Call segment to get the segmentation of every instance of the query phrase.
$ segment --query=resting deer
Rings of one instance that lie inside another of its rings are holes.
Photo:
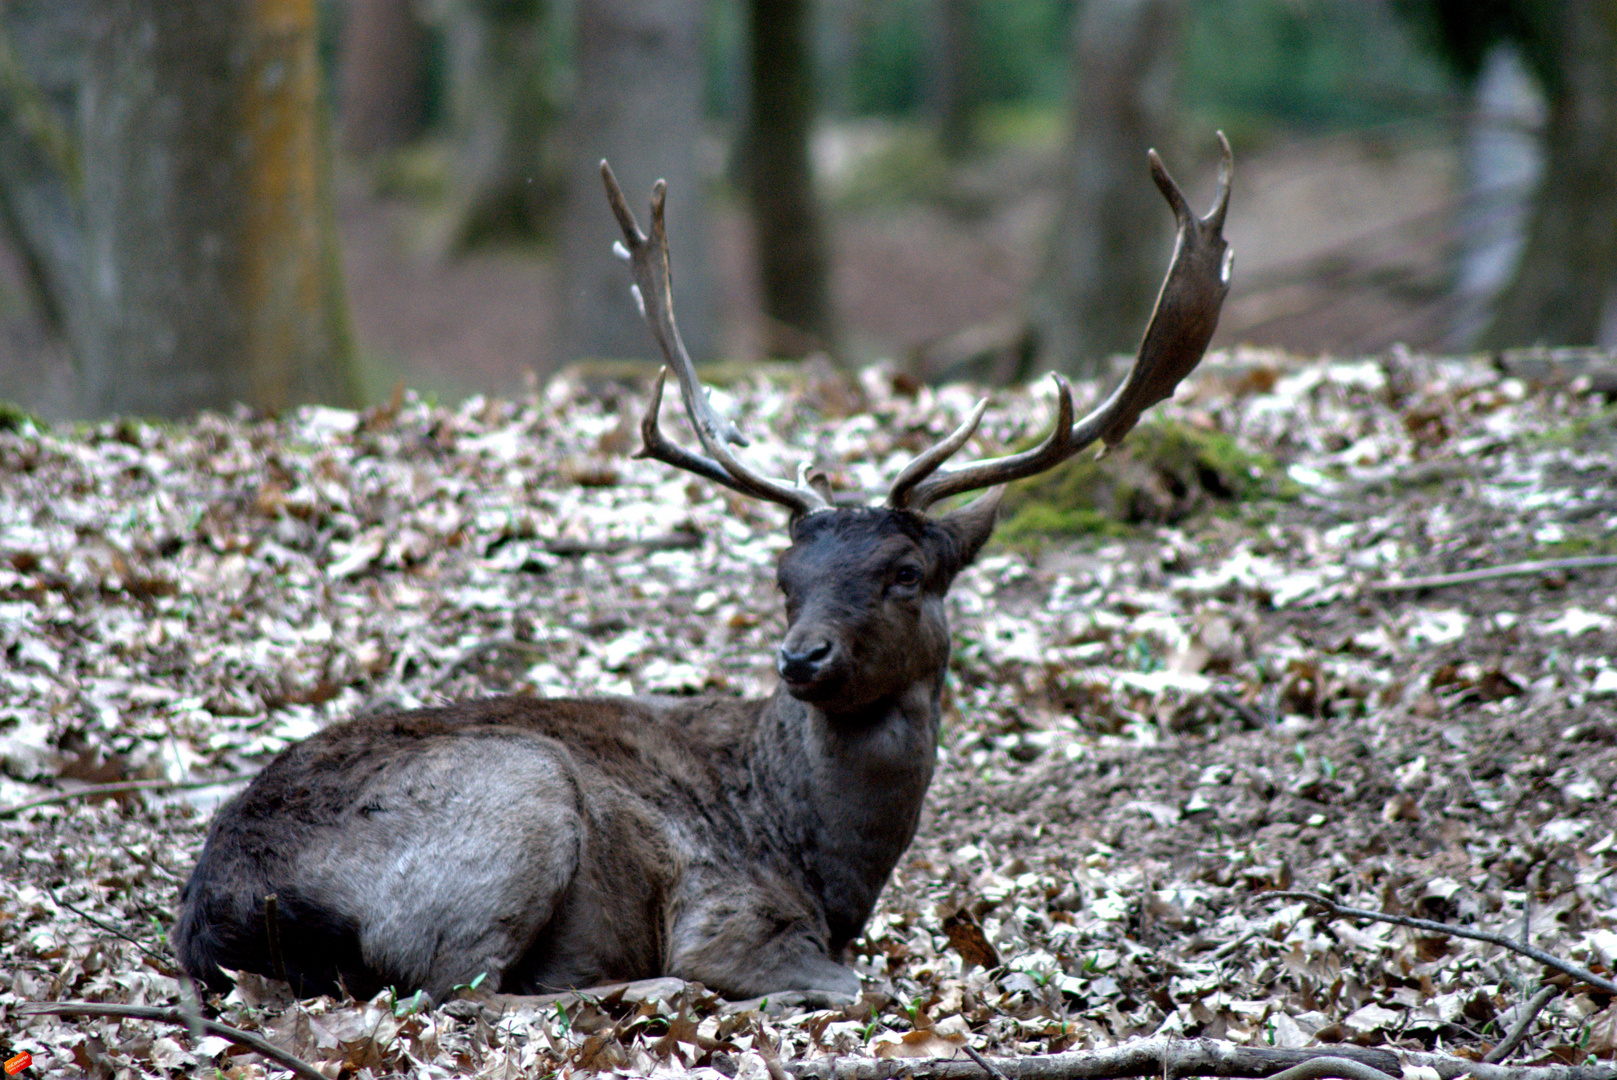
[[[657,426],[666,369],[657,378],[642,425],[643,455],[790,510],[790,545],[778,562],[788,627],[775,659],[781,682],[769,699],[496,697],[339,723],[286,750],[217,814],[183,896],[174,940],[183,969],[216,989],[228,985],[227,968],[285,977],[300,994],[422,989],[436,998],[482,974],[489,989],[531,993],[673,974],[736,998],[791,991],[828,1000],[857,995],[860,980],[838,958],[864,926],[894,866],[911,841],[933,770],[950,640],[943,597],[993,531],[1002,484],[1049,469],[1098,439],[1112,447],[1199,362],[1228,288],[1230,257],[1221,233],[1229,196],[1230,150],[1220,135],[1225,161],[1214,209],[1198,220],[1154,152],[1150,171],[1179,222],[1175,252],[1136,361],[1120,388],[1076,424],[1070,390],[1058,375],[1058,418],[1049,436],[1029,451],[946,470],[944,464],[971,436],[986,406],[900,472],[881,507],[837,508],[822,474],[777,481],[749,469],[729,448],[741,435],[711,408],[674,324],[661,183],[653,189],[650,237],[642,234],[605,162],[601,171],[647,321],[680,386],[702,453],[670,443]],[[986,489],[975,501],[936,516],[927,513],[940,499]]]

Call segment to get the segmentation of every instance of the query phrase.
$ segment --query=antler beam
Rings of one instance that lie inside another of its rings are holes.
[[[613,249],[630,264],[635,283],[632,290],[668,365],[660,372],[641,426],[643,447],[635,456],[654,459],[713,481],[742,494],[784,505],[797,517],[830,507],[828,487],[805,478],[796,485],[766,477],[751,470],[730,451],[728,444],[747,445],[737,427],[714,411],[677,329],[673,309],[671,273],[664,221],[666,183],[658,179],[651,196],[651,236],[642,233],[606,160],[600,166],[608,201],[624,236]],[[657,423],[668,367],[672,367],[679,381],[688,416],[707,457],[687,450],[665,438]]]
[[[1176,386],[1199,363],[1212,336],[1230,280],[1233,256],[1222,234],[1229,201],[1234,159],[1226,137],[1218,132],[1222,155],[1219,192],[1208,215],[1198,219],[1154,150],[1147,153],[1153,179],[1175,215],[1178,227],[1174,253],[1134,363],[1123,381],[1099,407],[1074,424],[1070,385],[1059,375],[1053,375],[1058,387],[1058,418],[1049,436],[1034,448],[1021,453],[974,463],[955,470],[938,471],[944,460],[966,442],[980,420],[984,406],[980,404],[963,426],[907,466],[892,486],[886,505],[919,512],[946,497],[1013,481],[1048,470],[1101,438],[1106,449],[1116,446],[1136,424],[1144,409],[1172,395]]]

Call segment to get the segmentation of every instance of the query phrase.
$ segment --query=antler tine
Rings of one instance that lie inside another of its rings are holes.
[[[1134,362],[1123,381],[1102,404],[1072,425],[1070,390],[1059,375],[1058,423],[1046,440],[1032,450],[932,474],[901,491],[896,483],[888,503],[919,511],[944,498],[1034,475],[1057,465],[1099,439],[1107,449],[1117,446],[1134,426],[1145,409],[1172,395],[1178,383],[1199,363],[1212,336],[1230,280],[1234,256],[1222,234],[1233,173],[1233,155],[1223,132],[1218,133],[1222,154],[1219,192],[1209,213],[1198,220],[1154,150],[1148,153],[1153,179],[1174,212],[1178,227],[1173,256]],[[901,476],[901,480],[916,467],[912,464]]]
[[[607,199],[624,237],[613,249],[631,265],[636,299],[667,364],[660,373],[641,426],[643,447],[635,456],[655,459],[701,476],[743,494],[784,505],[798,517],[829,506],[829,502],[816,488],[773,480],[751,471],[730,452],[727,443],[746,445],[748,441],[731,422],[717,414],[699,382],[694,365],[680,337],[674,315],[664,212],[667,185],[661,179],[654,184],[651,202],[651,237],[647,237],[640,229],[606,160],[600,166]],[[679,380],[688,417],[708,458],[684,449],[662,436],[658,422],[662,393],[669,366]]]
[[[894,481],[886,505],[895,508],[903,508],[906,504],[912,489],[939,468],[945,461],[962,447],[979,425],[988,403],[986,398],[978,401],[967,419],[955,431],[911,461]]]

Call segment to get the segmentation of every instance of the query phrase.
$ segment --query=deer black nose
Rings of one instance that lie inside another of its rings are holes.
[[[810,641],[800,651],[785,643],[779,648],[777,659],[777,669],[782,678],[789,682],[798,683],[812,682],[818,675],[834,649],[829,640]]]

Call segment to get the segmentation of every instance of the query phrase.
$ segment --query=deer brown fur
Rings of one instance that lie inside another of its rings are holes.
[[[737,998],[795,990],[815,999],[851,999],[860,982],[838,959],[865,924],[893,868],[913,837],[934,765],[949,641],[943,598],[992,533],[1001,483],[1051,467],[1098,437],[1115,444],[1144,407],[1169,393],[1205,350],[1229,276],[1221,227],[1228,186],[1208,218],[1195,219],[1153,155],[1153,172],[1180,221],[1180,241],[1141,354],[1124,388],[1075,426],[1068,388],[1060,383],[1057,429],[1033,451],[948,471],[939,466],[968,439],[982,406],[968,423],[902,473],[883,507],[833,508],[822,477],[791,484],[754,474],[724,445],[741,437],[708,406],[673,322],[660,184],[653,199],[653,237],[642,235],[602,163],[649,323],[678,377],[704,455],[668,442],[657,428],[661,378],[642,427],[645,454],[791,509],[791,544],[777,565],[788,625],[776,659],[782,681],[770,698],[496,698],[339,723],[286,750],[217,814],[183,896],[173,940],[183,969],[216,989],[238,968],[287,979],[300,994],[423,989],[436,998],[485,974],[488,988],[533,993],[673,974]],[[991,488],[965,507],[931,517],[926,506],[949,494]]]

